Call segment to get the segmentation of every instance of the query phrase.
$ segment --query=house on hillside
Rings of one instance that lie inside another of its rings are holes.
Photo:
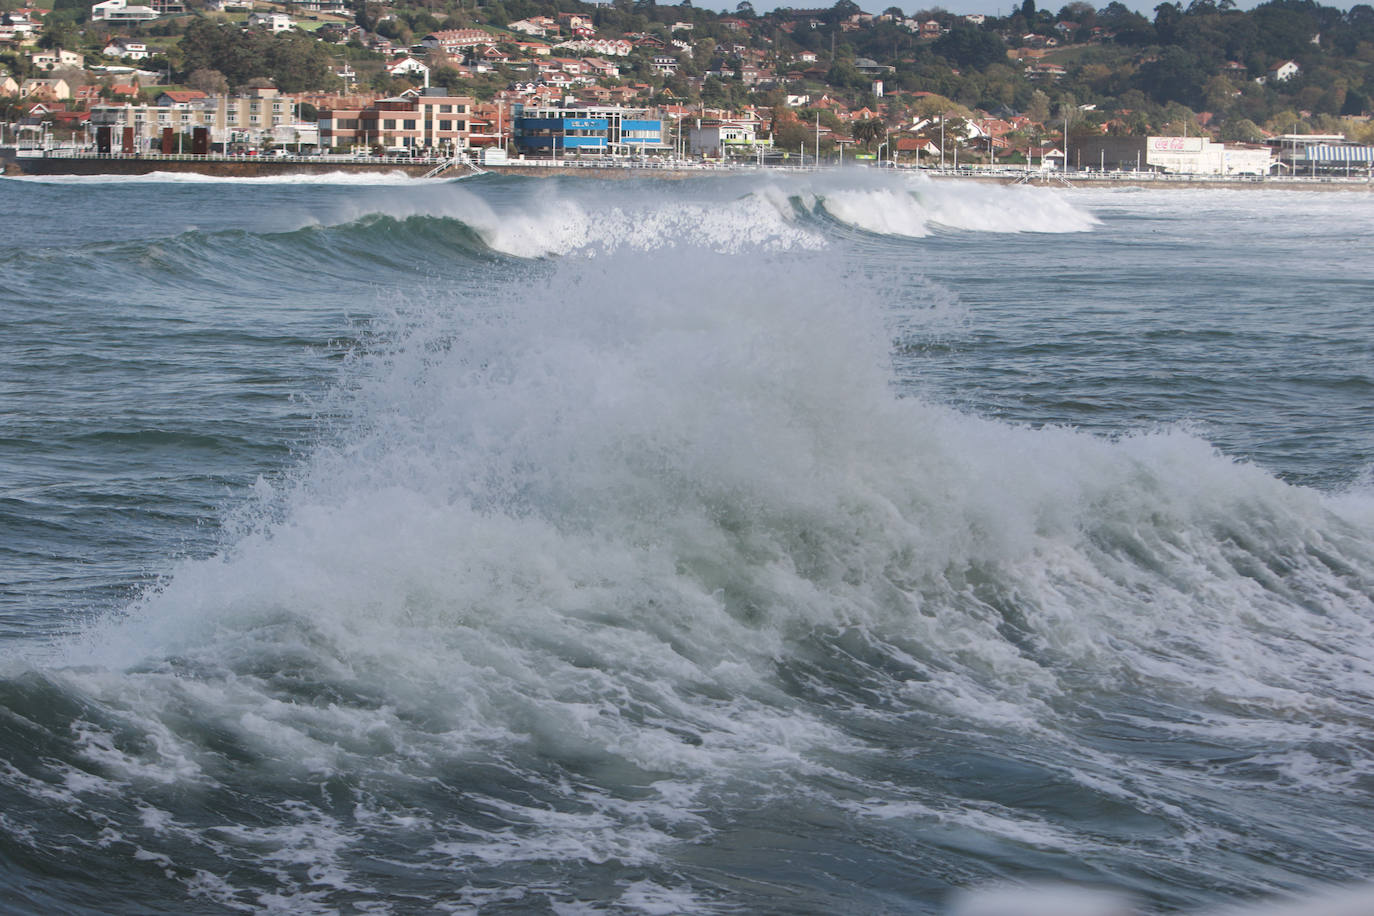
[[[508,23],[506,27],[512,31],[535,37],[545,37],[551,32],[557,32],[558,25],[556,21],[546,16],[536,16]]]
[[[387,73],[394,77],[418,77],[428,81],[431,70],[429,66],[420,60],[406,56],[386,64]]]
[[[4,36],[6,40],[14,41],[20,44],[28,44],[35,40],[39,27],[27,10],[15,10],[0,16],[0,22],[4,25],[5,32]]]
[[[597,57],[584,58],[582,62],[587,72],[595,76],[603,78],[618,78],[620,74],[620,69],[618,65]]]
[[[54,51],[37,51],[30,53],[29,58],[34,67],[41,70],[52,70],[60,67],[65,68],[82,69],[84,65],[84,55],[74,52],[59,49]]]
[[[269,31],[275,34],[288,31],[295,27],[295,22],[286,14],[266,12],[254,12],[249,15],[247,21],[248,27]]]
[[[588,39],[595,36],[595,30],[592,18],[575,13],[559,12],[558,19],[560,30],[567,31],[574,39]]]
[[[419,43],[426,48],[437,49],[454,56],[463,54],[467,49],[480,45],[494,44],[498,41],[490,34],[480,29],[453,29],[438,31],[425,35]]]
[[[72,96],[70,85],[64,79],[29,79],[22,82],[19,88],[19,98],[24,99],[55,101],[62,101],[69,100]]]
[[[1062,65],[1040,61],[1033,64],[1025,70],[1025,75],[1032,79],[1041,79],[1058,80],[1063,78],[1068,71]]]
[[[1288,59],[1268,68],[1267,74],[1268,78],[1271,82],[1284,82],[1298,76],[1301,72],[1301,67],[1294,61]]]
[[[104,0],[91,6],[90,17],[91,21],[103,21],[113,23],[131,23],[148,21],[158,18],[160,14],[153,7],[141,5],[129,5],[127,0]]]
[[[146,59],[151,55],[148,46],[144,42],[128,38],[116,38],[103,48],[102,52],[105,56],[137,61]]]

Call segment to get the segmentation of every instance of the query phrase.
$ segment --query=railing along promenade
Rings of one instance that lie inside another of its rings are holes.
[[[1237,175],[1175,174],[1149,171],[1045,168],[1018,166],[952,166],[897,164],[850,160],[843,163],[846,168],[861,166],[944,179],[990,180],[1005,183],[1079,185],[1143,185],[1161,187],[1202,186],[1353,189],[1374,187],[1374,172],[1307,175]],[[163,153],[98,153],[82,147],[22,148],[9,147],[1,151],[20,161],[31,159],[101,161],[116,163],[238,164],[259,163],[268,168],[278,165],[338,166],[356,168],[399,168],[422,173],[456,160],[447,156],[411,156],[343,154],[276,154],[270,155]],[[503,161],[484,162],[477,155],[459,159],[482,170],[538,173],[545,170],[603,170],[705,174],[754,171],[809,172],[834,169],[841,164],[829,159],[821,162],[793,160],[783,161],[688,159],[655,156],[625,157],[510,158]]]

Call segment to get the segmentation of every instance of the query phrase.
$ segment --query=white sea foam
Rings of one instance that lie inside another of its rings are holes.
[[[842,172],[804,178],[749,175],[724,184],[687,181],[630,189],[608,205],[604,183],[548,180],[507,183],[494,193],[489,185],[446,184],[362,194],[326,213],[303,216],[301,225],[337,226],[372,216],[452,218],[467,224],[494,250],[525,258],[700,247],[728,253],[819,249],[827,243],[821,227],[805,224],[797,217],[820,212],[871,233],[909,238],[922,238],[938,228],[997,233],[1090,231],[1098,220],[1068,197],[1052,190],[924,181],[867,172]]]
[[[993,233],[1069,233],[1090,231],[1100,223],[1068,195],[1050,189],[997,186],[973,182],[910,180],[873,187],[838,187],[817,192],[824,196],[819,205],[832,217],[866,231],[886,235],[922,238],[938,228]]]
[[[757,659],[770,658],[811,627],[858,625],[919,642],[940,667],[909,696],[1002,726],[1043,722],[1051,699],[1066,689],[1057,664],[1100,673],[1101,686],[1125,676],[1258,709],[1366,708],[1371,677],[1341,662],[1348,700],[1326,697],[1327,648],[1372,640],[1368,599],[1304,552],[1365,549],[1334,503],[1222,458],[1194,437],[1170,432],[1109,442],[1067,431],[1015,429],[891,395],[880,320],[813,290],[833,284],[823,263],[792,264],[790,281],[733,276],[729,296],[719,295],[715,256],[689,251],[653,261],[654,285],[634,260],[615,257],[562,270],[523,291],[520,306],[483,317],[456,304],[387,357],[356,405],[363,434],[340,449],[321,451],[282,511],[286,522],[245,539],[216,561],[187,567],[102,649],[185,651],[220,629],[213,651],[259,652],[258,631],[300,618],[354,666],[360,651],[379,672],[400,665],[422,684],[439,675],[471,679],[464,734],[497,736],[512,726],[554,746],[611,748],[646,767],[715,767],[743,734],[750,753],[826,740],[825,729],[769,707]],[[1008,583],[1044,656],[1032,657],[1000,635],[1001,611],[960,596],[970,570]],[[625,689],[651,702],[665,721],[694,721],[705,741],[696,746],[622,717]],[[741,698],[723,707],[680,700],[680,688],[714,685],[726,670]],[[1294,587],[1328,602],[1320,616],[1296,609],[1283,594]],[[1282,580],[1235,568],[1268,557],[1293,566]],[[272,706],[242,724],[271,745]],[[629,283],[650,291],[629,300],[619,293]],[[286,756],[314,759],[306,745]]]
[[[83,185],[159,184],[171,184],[296,185],[410,186],[419,184],[428,188],[442,183],[451,183],[450,179],[426,180],[409,177],[404,171],[377,170],[365,172],[331,172],[245,176],[224,176],[185,172],[155,171],[143,174],[53,175],[6,175],[5,179],[28,183]]]

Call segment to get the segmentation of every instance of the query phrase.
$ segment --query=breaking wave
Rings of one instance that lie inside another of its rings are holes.
[[[1373,835],[1359,799],[1374,777],[1374,499],[1294,487],[1174,427],[1114,438],[983,420],[894,387],[887,291],[832,243],[833,219],[870,232],[911,238],[934,226],[972,231],[1085,231],[1093,218],[1057,198],[988,187],[961,204],[936,187],[761,188],[742,180],[664,201],[671,183],[593,210],[596,187],[432,187],[421,197],[364,196],[289,217],[301,225],[278,235],[228,237],[287,250],[276,272],[296,270],[300,246],[339,268],[366,252],[400,276],[407,250],[512,268],[406,297],[346,363],[315,446],[282,478],[261,480],[210,558],[184,561],[137,602],[45,654],[6,659],[1,679],[0,854],[33,875],[70,856],[135,912],[139,883],[175,887],[199,908],[304,912],[587,908],[655,912],[882,910],[1003,875],[1014,860],[1067,881],[1149,888],[1151,903],[1174,910],[1315,881],[1358,881]],[[107,901],[0,879],[28,907],[96,909]],[[196,231],[176,239],[180,261],[206,258],[226,237]],[[1312,798],[1348,800],[1338,815],[1313,813]],[[941,876],[913,890],[913,873]]]

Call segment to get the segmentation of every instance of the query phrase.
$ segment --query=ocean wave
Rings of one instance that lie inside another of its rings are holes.
[[[1311,797],[1342,797],[1374,774],[1367,734],[1374,721],[1374,506],[1365,495],[1296,488],[1176,427],[1112,438],[993,422],[894,388],[891,332],[948,316],[877,308],[890,292],[834,246],[810,244],[826,232],[802,195],[739,183],[715,191],[728,204],[716,224],[636,195],[592,221],[588,189],[484,200],[448,188],[437,200],[353,201],[276,241],[395,256],[428,232],[434,258],[467,232],[494,251],[547,261],[406,299],[347,361],[319,444],[286,479],[260,483],[212,558],[180,562],[163,583],[81,636],[3,663],[4,746],[34,749],[0,768],[5,817],[69,836],[90,874],[117,875],[131,861],[215,906],[325,910],[439,900],[456,908],[493,901],[518,865],[521,903],[552,908],[608,899],[710,912],[742,899],[781,909],[768,890],[715,883],[741,856],[795,847],[767,876],[825,886],[795,909],[857,897],[871,910],[910,885],[908,850],[963,884],[1014,858],[1085,881],[1104,860],[1126,881],[1160,882],[1169,908],[1197,907],[1201,890],[1251,888],[1282,835],[1297,874],[1354,879],[1362,863],[1321,859],[1323,848],[1364,849],[1369,825],[1311,816]],[[847,855],[853,872],[836,877],[823,868]]]
[[[875,234],[921,239],[940,229],[992,233],[1072,233],[1092,231],[1100,222],[1067,195],[1042,188],[989,185],[972,181],[942,181],[927,179],[911,179],[875,187],[842,187],[817,192],[815,207],[841,222]]]
[[[334,212],[311,217],[319,225],[332,227],[379,216],[395,219],[436,218],[459,220],[498,252],[528,258],[612,252],[625,248],[643,252],[668,247],[704,247],[724,252],[815,250],[827,244],[827,230],[814,217],[821,214],[867,232],[899,238],[920,238],[939,228],[979,232],[1083,232],[1096,227],[1096,218],[1061,194],[1049,190],[923,180],[858,172],[800,178],[748,175],[724,181],[647,181],[626,190],[624,182],[498,179],[474,184],[447,184],[419,194],[361,196]],[[615,204],[607,206],[609,185],[616,187]]]
[[[457,664],[505,671],[500,697],[481,687],[488,708],[470,727],[506,731],[513,716],[558,749],[609,748],[648,769],[714,768],[736,754],[839,738],[798,708],[768,703],[773,659],[813,632],[858,629],[910,655],[911,674],[886,686],[892,700],[993,727],[1043,734],[1058,727],[1064,702],[1116,693],[1121,683],[1186,706],[1211,726],[1260,715],[1277,741],[1294,737],[1286,716],[1318,711],[1329,721],[1368,722],[1374,677],[1350,669],[1349,644],[1372,639],[1367,506],[1285,485],[1259,469],[1224,458],[1195,436],[1168,430],[1109,441],[1066,430],[1009,427],[891,394],[881,321],[815,292],[825,268],[790,264],[793,281],[761,285],[735,274],[730,296],[712,295],[723,262],[708,253],[680,253],[652,262],[656,293],[627,299],[617,291],[649,279],[639,255],[580,262],[522,287],[512,309],[462,308],[410,329],[354,403],[359,437],[317,455],[273,515],[285,520],[241,539],[215,561],[187,566],[95,647],[115,665],[202,649],[208,632],[235,633],[249,659],[284,622],[327,640],[333,653],[383,674],[403,644],[412,675],[428,683]],[[660,725],[633,724],[602,690],[634,683]],[[747,701],[708,714],[662,695],[663,681],[693,696],[722,689]],[[670,722],[697,734],[754,734],[739,748],[674,738]],[[395,634],[445,634],[432,648]],[[1336,663],[1348,689],[1329,692]],[[563,293],[578,290],[575,313]]]

